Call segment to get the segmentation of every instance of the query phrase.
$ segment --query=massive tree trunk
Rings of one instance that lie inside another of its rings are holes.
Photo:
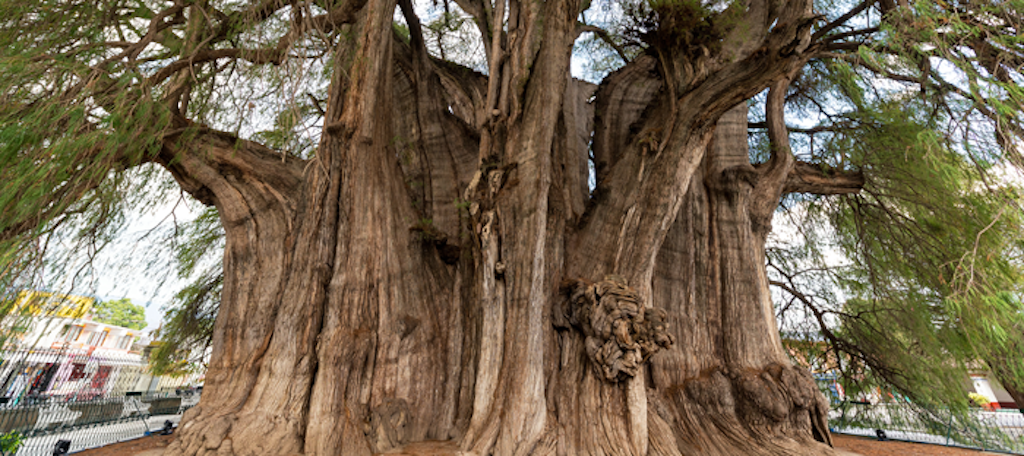
[[[786,81],[806,60],[810,3],[796,2],[780,18],[752,6],[752,18],[724,38],[720,55],[665,48],[636,59],[597,87],[570,78],[569,61],[580,5],[575,2],[498,2],[493,10],[464,5],[482,24],[507,22],[507,31],[489,32],[489,77],[430,59],[408,2],[401,2],[413,35],[408,44],[392,35],[393,1],[370,0],[345,7],[352,20],[338,45],[324,133],[315,158],[303,163],[217,132],[202,131],[186,140],[168,135],[159,160],[191,194],[219,209],[227,237],[224,291],[203,400],[186,415],[169,455],[363,454],[427,448],[500,455],[828,454],[827,406],[808,373],[792,366],[781,348],[767,287],[764,246],[775,204],[799,170],[775,127],[773,160],[753,166],[746,145],[746,100],[774,84],[768,117],[779,122]],[[597,187],[588,189],[588,153],[592,148]]]
[[[1003,383],[1004,387],[1014,401],[1017,406],[1018,410],[1022,413],[1024,413],[1024,391],[1018,389],[1017,385],[1007,381]]]
[[[1013,358],[1008,359],[997,355],[990,354],[987,361],[995,377],[1014,401],[1019,411],[1024,415],[1024,381],[1017,376],[1011,364],[1016,360]],[[1016,353],[1011,357],[1016,357],[1019,352],[1014,345],[1005,348],[1004,353]]]

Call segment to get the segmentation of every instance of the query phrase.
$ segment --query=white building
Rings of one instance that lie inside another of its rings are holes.
[[[991,373],[990,371],[981,369],[975,369],[970,372],[969,377],[970,382],[965,389],[969,392],[977,393],[989,400],[987,404],[976,404],[989,409],[1016,409],[1024,407],[1023,405],[1016,404],[1012,397]]]
[[[180,386],[183,380],[159,378],[148,375],[146,362],[138,348],[149,343],[149,337],[138,330],[92,321],[90,313],[94,298],[37,292],[23,292],[1,325],[6,335],[0,357],[0,402],[15,404],[45,397],[53,397],[86,399],[123,394],[130,391],[148,392]]]

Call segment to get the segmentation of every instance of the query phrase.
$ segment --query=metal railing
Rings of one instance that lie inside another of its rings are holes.
[[[179,394],[136,395],[131,393],[125,396],[86,400],[71,399],[65,400],[50,400],[45,403],[29,405],[0,406],[0,433],[19,432],[23,437],[23,444],[16,454],[21,456],[52,455],[55,444],[61,440],[70,440],[70,453],[141,437],[160,430],[168,422],[175,426],[179,421],[182,413],[198,403],[200,394],[186,391]]]
[[[829,415],[832,432],[876,437],[879,429],[889,439],[975,449],[992,452],[999,452],[1024,455],[1024,415],[1015,409],[988,411],[974,409],[961,413],[954,413],[947,409],[939,408],[932,409],[903,403],[889,403],[875,404],[852,402],[835,403]]]
[[[70,452],[91,448],[140,437],[164,427],[166,422],[177,423],[182,413],[198,402],[199,394],[182,386],[198,382],[198,377],[171,379],[148,374],[145,362],[138,353],[122,352],[84,352],[72,350],[32,349],[0,350],[0,435],[16,432],[23,437],[18,455],[53,455],[56,443],[62,440],[70,441]]]

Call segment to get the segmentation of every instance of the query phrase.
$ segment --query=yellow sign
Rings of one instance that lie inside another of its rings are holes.
[[[84,318],[95,302],[95,298],[35,291],[21,291],[18,296],[15,312],[22,315],[43,316],[53,316],[65,318]]]

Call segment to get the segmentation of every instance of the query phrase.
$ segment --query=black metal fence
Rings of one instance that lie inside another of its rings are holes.
[[[167,422],[177,425],[182,413],[198,403],[200,393],[187,390],[174,393],[139,395],[131,393],[124,396],[85,400],[72,399],[64,400],[50,400],[45,403],[29,405],[0,406],[0,433],[19,432],[23,437],[23,443],[16,455],[52,455],[54,447],[59,440],[69,440],[71,452],[136,438],[161,430]]]
[[[963,413],[954,413],[947,409],[931,409],[903,403],[889,403],[875,404],[852,402],[835,403],[830,413],[830,426],[833,432],[874,437],[878,437],[881,430],[888,439],[953,446],[995,452],[1024,455],[1024,415],[1014,409],[996,411],[970,410]]]

